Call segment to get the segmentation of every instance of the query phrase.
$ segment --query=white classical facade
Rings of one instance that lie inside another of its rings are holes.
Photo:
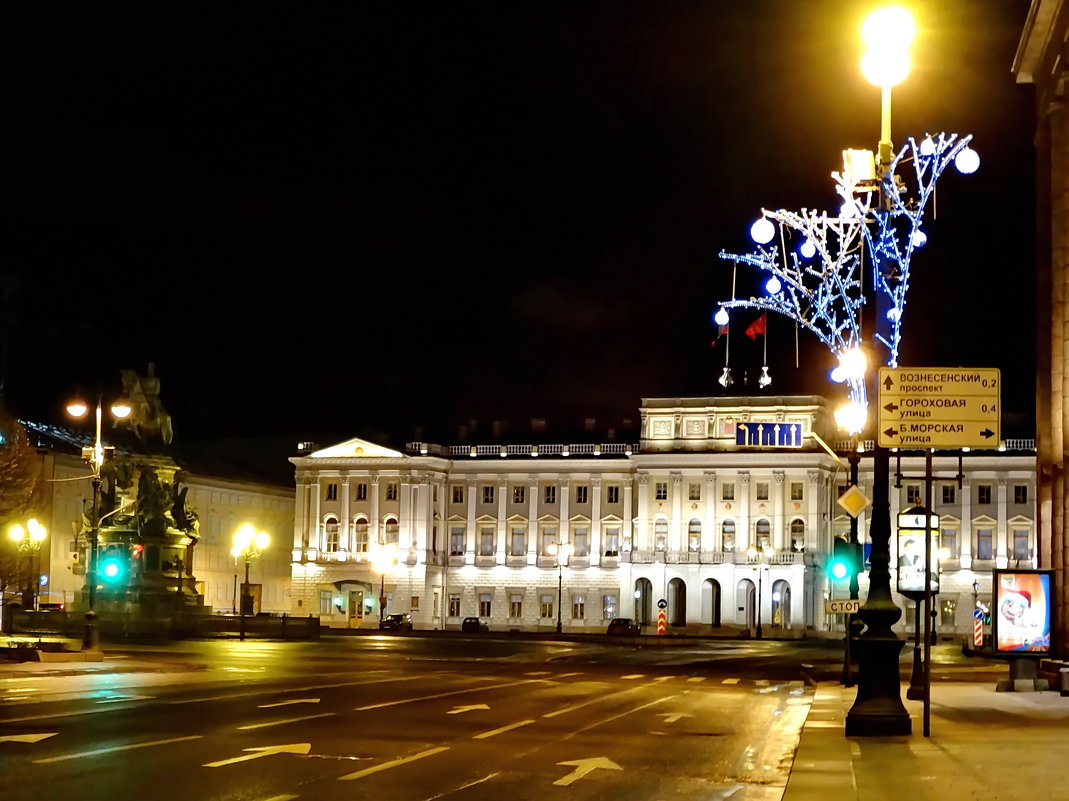
[[[500,444],[451,446],[411,443],[404,454],[356,438],[291,460],[296,469],[291,613],[318,615],[325,626],[354,628],[375,627],[382,613],[410,612],[418,628],[457,628],[465,617],[478,616],[494,630],[553,630],[602,632],[612,617],[631,617],[655,632],[662,611],[667,630],[709,634],[764,630],[767,636],[803,636],[841,629],[841,616],[825,615],[825,600],[849,597],[847,582],[830,579],[825,569],[833,538],[849,531],[849,518],[836,501],[849,484],[847,464],[826,446],[835,437],[830,407],[820,396],[643,399],[639,444]],[[990,568],[1007,563],[1035,566],[1034,455],[1023,441],[1013,450],[964,453],[959,483],[957,453],[935,456],[933,505],[944,521],[939,539],[946,550],[937,626],[944,633],[970,631],[973,601],[990,593]],[[923,456],[912,455],[893,460],[892,469],[903,476],[891,499],[892,518],[923,495]],[[861,455],[859,488],[871,497],[871,464]],[[868,524],[862,512],[858,528],[864,543]],[[900,628],[912,626],[912,613],[904,615]]]

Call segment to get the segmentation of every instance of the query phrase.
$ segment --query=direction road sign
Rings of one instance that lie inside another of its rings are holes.
[[[1000,440],[1000,371],[996,368],[946,368],[942,367],[896,368],[881,367],[879,371],[879,413],[878,442],[881,447],[954,449],[966,447],[996,447]]]

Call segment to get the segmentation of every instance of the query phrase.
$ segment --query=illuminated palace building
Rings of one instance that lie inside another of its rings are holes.
[[[655,633],[662,612],[667,632],[801,637],[842,630],[842,616],[825,613],[825,601],[849,597],[849,581],[829,575],[833,539],[848,534],[851,520],[838,501],[848,485],[847,443],[838,442],[829,402],[817,396],[643,399],[638,443],[436,445],[410,442],[404,454],[358,439],[297,455],[291,613],[318,615],[328,627],[376,627],[382,614],[410,612],[417,629],[458,628],[465,617],[478,617],[492,629],[538,631],[603,632],[609,619],[628,616]],[[972,610],[990,596],[990,571],[997,566],[1036,567],[1034,441],[1010,440],[989,451],[935,453],[932,503],[941,525],[937,538],[941,579],[936,626],[943,635],[972,632]],[[901,476],[891,494],[891,516],[925,500],[923,453],[892,455],[892,473]],[[862,452],[858,487],[871,498],[871,460]],[[859,514],[859,540],[867,541],[865,512]],[[913,626],[913,614],[904,614],[902,626]],[[913,603],[896,596],[903,609]]]

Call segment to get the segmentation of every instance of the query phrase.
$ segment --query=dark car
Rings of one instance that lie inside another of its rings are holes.
[[[488,624],[484,623],[477,617],[467,617],[462,621],[461,628],[461,632],[472,632],[476,633],[489,631]]]
[[[629,618],[614,618],[609,623],[606,633],[610,635],[640,635],[640,626]]]
[[[379,629],[406,632],[412,631],[413,625],[411,615],[407,613],[398,613],[385,616],[379,623]]]

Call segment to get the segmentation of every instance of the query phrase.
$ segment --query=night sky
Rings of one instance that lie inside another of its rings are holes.
[[[358,434],[397,447],[416,437],[456,443],[460,425],[478,420],[471,442],[495,442],[488,424],[506,418],[515,431],[536,416],[562,432],[597,417],[599,432],[637,417],[641,398],[719,395],[724,353],[710,315],[731,292],[731,268],[717,253],[749,251],[748,227],[764,208],[837,208],[831,177],[845,147],[873,149],[879,137],[880,94],[857,70],[864,2],[348,3],[345,10],[263,3],[193,12],[188,6],[48,10],[10,26],[6,183],[10,210],[3,275],[8,343],[5,400],[21,417],[58,423],[70,392],[119,391],[119,370],[154,364],[179,443],[280,442],[282,464],[299,438],[327,443]],[[982,167],[973,176],[943,175],[926,248],[914,256],[902,365],[1001,367],[1004,411],[1029,416],[1034,402],[1033,90],[1014,83],[1011,66],[1029,4],[1026,0],[914,3],[920,28],[911,78],[894,92],[893,139],[939,131],[973,134]],[[761,394],[841,391],[826,381],[832,358],[809,332],[801,331],[797,369],[793,323],[772,316],[767,341],[773,385]],[[742,336],[749,314],[737,312],[731,335],[732,392],[757,394],[763,342]],[[756,280],[740,271],[739,295],[756,293]]]

